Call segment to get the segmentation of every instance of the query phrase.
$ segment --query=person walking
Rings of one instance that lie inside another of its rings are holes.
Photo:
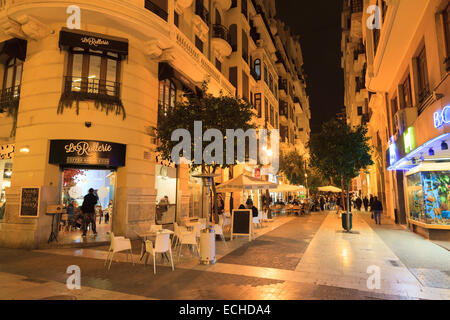
[[[367,213],[369,205],[369,201],[366,195],[363,200],[363,202],[364,208]]]
[[[381,201],[380,202],[376,196],[375,196],[373,200],[373,204],[371,208],[374,213],[374,215],[375,223],[381,225],[381,214],[383,210],[383,207]]]
[[[325,201],[323,196],[321,196],[320,199],[320,207],[321,211],[324,211]]]
[[[96,226],[95,207],[99,199],[97,195],[95,195],[94,190],[93,188],[90,188],[87,195],[85,195],[81,209],[83,213],[83,235],[81,236],[85,237],[87,232],[87,228],[90,222],[92,224],[91,228],[95,236],[97,234],[96,230]]]
[[[369,203],[370,211],[374,211],[372,209],[374,198],[371,194],[370,196]]]
[[[355,201],[356,205],[356,209],[359,211],[361,211],[362,203],[362,201],[360,197],[358,196]]]

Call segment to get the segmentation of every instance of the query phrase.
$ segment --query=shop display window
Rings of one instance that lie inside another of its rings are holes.
[[[428,224],[446,225],[450,225],[450,212],[449,208],[450,186],[450,171],[426,171],[413,174],[407,177],[407,190],[408,194],[410,219]]]
[[[11,186],[12,168],[12,159],[7,159],[9,160],[0,160],[0,184],[1,188],[0,193],[0,220],[3,219],[5,213],[6,203],[6,195],[5,197],[6,188],[8,188]]]

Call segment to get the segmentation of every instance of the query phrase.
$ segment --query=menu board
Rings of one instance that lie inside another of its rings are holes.
[[[39,211],[39,207],[40,187],[24,187],[21,189],[20,204],[20,216],[29,217],[38,217]]]
[[[231,231],[231,240],[233,239],[233,235],[242,235],[249,236],[249,241],[251,241],[252,233],[252,210],[248,209],[240,209],[238,210],[233,210],[232,213],[232,219],[231,224],[232,222]]]

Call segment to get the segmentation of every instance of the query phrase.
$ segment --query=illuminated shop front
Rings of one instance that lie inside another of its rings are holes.
[[[2,145],[0,148],[0,207],[0,220],[3,219],[6,205],[6,200],[5,193],[7,187],[8,189],[11,185],[13,163],[14,149],[15,149],[14,145]]]
[[[415,121],[413,125],[404,130],[403,135],[398,135],[396,139],[392,136],[386,156],[388,170],[404,171],[404,194],[408,223],[410,229],[430,239],[445,240],[450,239],[450,212],[449,208],[450,192],[450,153],[448,145],[450,141],[450,127],[446,126],[450,123],[450,106],[431,108],[427,110]]]

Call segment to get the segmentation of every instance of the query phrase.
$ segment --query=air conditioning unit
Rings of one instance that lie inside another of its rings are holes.
[[[417,118],[418,115],[417,108],[413,107],[412,108],[408,108],[400,109],[394,116],[394,122],[399,132],[399,134],[402,134],[409,127],[410,127]]]

